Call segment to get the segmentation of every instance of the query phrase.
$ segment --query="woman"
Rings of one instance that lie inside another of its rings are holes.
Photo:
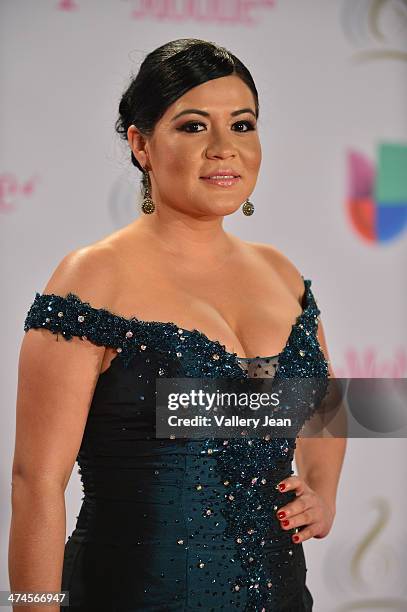
[[[194,610],[311,611],[313,599],[305,583],[306,570],[302,542],[312,537],[323,538],[329,533],[334,519],[336,492],[344,450],[342,440],[295,439],[231,439],[227,441],[160,439],[155,437],[155,382],[157,377],[248,377],[254,369],[266,377],[292,375],[333,377],[318,308],[309,284],[291,262],[273,246],[243,241],[222,229],[223,216],[236,212],[242,203],[246,215],[254,211],[248,198],[255,186],[261,162],[261,150],[257,124],[259,109],[257,91],[248,69],[228,50],[200,39],[180,39],[165,44],[148,55],[121,100],[116,129],[129,143],[132,162],[143,174],[143,216],[92,245],[70,252],[58,265],[41,295],[37,293],[28,313],[20,356],[16,444],[13,471],[13,513],[10,542],[10,572],[12,589],[69,590],[72,610],[120,611]],[[85,492],[76,527],[65,544],[64,491],[77,458]],[[294,449],[301,474],[292,476]]]

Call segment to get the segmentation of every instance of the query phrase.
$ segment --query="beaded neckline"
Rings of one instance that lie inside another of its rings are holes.
[[[212,340],[202,331],[196,328],[192,329],[186,329],[172,321],[149,320],[141,319],[135,316],[125,317],[104,308],[95,308],[89,302],[85,302],[77,295],[71,292],[65,297],[51,293],[41,295],[37,293],[35,302],[37,306],[36,300],[44,300],[50,298],[57,300],[65,300],[69,304],[76,307],[83,307],[97,315],[99,319],[107,316],[114,319],[113,329],[118,330],[127,328],[126,338],[128,334],[134,335],[131,331],[135,324],[146,330],[156,327],[179,334],[180,332],[200,340],[218,353],[217,357],[222,356],[225,361],[233,362],[241,371],[240,362],[250,363],[257,360],[269,360],[277,357],[281,357],[289,350],[297,328],[302,326],[301,322],[314,314],[315,319],[319,311],[310,288],[311,280],[305,279],[301,274],[304,284],[304,291],[301,302],[302,310],[293,323],[285,345],[280,353],[269,356],[239,357],[236,352],[231,352],[218,340]],[[29,311],[24,329],[28,329],[35,315]],[[115,340],[117,352],[121,353],[124,347],[119,346],[120,340],[118,336]],[[70,330],[67,335],[64,331],[66,339],[70,337]],[[100,375],[107,373],[110,369],[111,363],[108,369]],[[102,325],[101,332],[105,331]],[[83,316],[77,318],[83,320]],[[99,342],[102,344],[105,338]]]
[[[226,346],[220,343],[220,341],[211,339],[203,332],[198,329],[194,328],[193,330],[186,329],[172,322],[155,321],[151,321],[140,319],[135,319],[140,323],[154,324],[168,326],[174,326],[183,331],[183,335],[196,335],[202,338],[207,343],[221,347],[225,355],[233,356],[236,360],[241,361],[251,361],[261,359],[261,360],[270,359],[277,357],[281,354],[281,352],[277,354],[268,356],[242,357],[233,352],[227,350]],[[298,316],[301,317],[302,313]]]
[[[236,352],[231,352],[219,340],[211,339],[202,331],[196,328],[192,329],[187,329],[173,321],[151,320],[141,319],[134,315],[130,317],[125,317],[106,309],[102,308],[97,310],[106,312],[130,326],[133,323],[150,326],[159,326],[172,329],[182,329],[184,335],[195,335],[214,347],[225,356],[231,358],[236,362],[243,361],[249,361],[271,359],[283,355],[289,344],[294,331],[308,313],[314,303],[313,297],[310,287],[311,283],[311,279],[306,279],[301,275],[305,288],[302,301],[305,302],[302,311],[296,318],[293,324],[285,345],[281,351],[275,355],[267,356],[245,357],[238,356]],[[83,302],[75,293],[68,293],[67,298],[73,298],[90,307],[93,308],[88,302]]]
[[[245,361],[264,360],[269,360],[280,356],[281,354],[282,353],[277,353],[277,354],[269,356],[263,356],[247,357],[243,357],[237,356],[236,358],[240,361]]]

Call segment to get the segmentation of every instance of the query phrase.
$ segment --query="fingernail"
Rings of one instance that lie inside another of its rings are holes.
[[[279,512],[278,511],[277,515],[279,519],[284,518],[286,515],[287,514],[283,511]]]
[[[284,483],[280,483],[278,486],[279,490],[282,491],[286,488],[286,484]]]
[[[282,521],[282,525],[287,526],[289,524],[289,520],[287,518],[286,520]]]
[[[294,541],[297,542],[301,539],[299,537],[298,535],[294,535],[293,538]]]

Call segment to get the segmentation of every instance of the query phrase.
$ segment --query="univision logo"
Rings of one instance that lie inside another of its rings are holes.
[[[365,155],[353,150],[349,151],[347,158],[348,174],[348,197],[346,201],[346,209],[351,226],[360,237],[370,243],[383,243],[392,241],[401,236],[407,224],[407,147],[401,144],[383,143],[378,146],[376,167]]]

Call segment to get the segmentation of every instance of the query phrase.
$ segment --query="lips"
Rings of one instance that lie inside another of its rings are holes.
[[[235,178],[239,178],[240,175],[208,175],[210,176],[205,176],[200,178],[209,179],[213,179],[226,180]]]
[[[229,168],[225,169],[221,169],[219,168],[210,173],[211,174],[201,176],[200,178],[237,178],[241,176],[237,173],[237,172],[232,169]]]
[[[218,186],[224,188],[229,188],[236,185],[240,182],[241,178],[240,176],[233,176],[225,177],[225,176],[218,178],[210,176],[211,177],[202,177],[199,179],[204,181],[208,184]]]

